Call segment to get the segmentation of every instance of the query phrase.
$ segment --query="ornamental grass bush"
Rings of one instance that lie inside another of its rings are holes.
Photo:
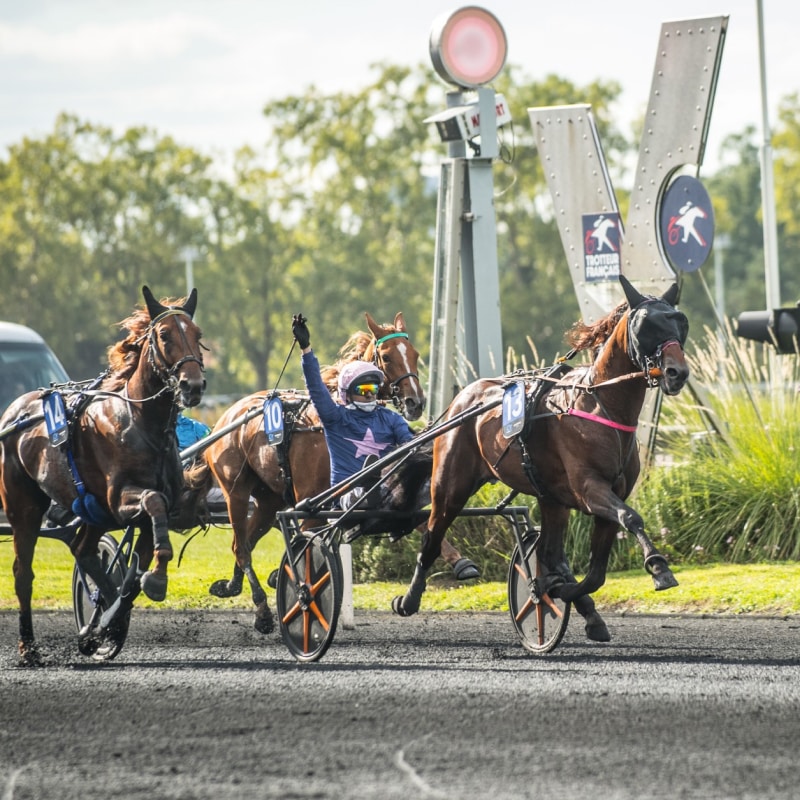
[[[771,347],[730,337],[722,346],[713,332],[707,330],[703,345],[690,360],[694,379],[706,389],[704,398],[693,397],[686,389],[680,398],[667,398],[661,422],[660,449],[666,456],[664,463],[647,471],[636,491],[636,507],[682,560],[701,563],[710,561],[751,562],[793,559],[800,557],[800,406],[797,356],[777,356]]]

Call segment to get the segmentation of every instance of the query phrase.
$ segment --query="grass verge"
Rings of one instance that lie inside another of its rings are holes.
[[[674,568],[680,586],[665,592],[655,592],[650,577],[642,570],[613,573],[594,597],[602,610],[647,613],[749,614],[788,615],[800,614],[800,564],[795,562],[776,562],[750,565],[717,564]],[[213,580],[230,577],[233,564],[230,529],[213,528],[190,539],[173,534],[176,557],[171,565],[168,598],[164,603],[154,603],[140,594],[136,607],[184,609],[199,608],[253,608],[247,589],[238,598],[222,599],[211,596],[207,588]],[[423,601],[423,609],[441,611],[507,611],[507,592],[505,583],[472,581],[466,584],[454,583],[446,568],[432,576]],[[69,550],[62,542],[40,538],[35,558],[34,607],[38,609],[72,608],[71,586],[73,562]],[[389,610],[392,597],[405,591],[405,584],[373,583],[354,586],[353,597],[355,607],[367,610]],[[12,572],[13,550],[10,537],[2,536],[0,540],[0,609],[12,610],[17,608]],[[254,566],[264,585],[271,570],[278,566],[283,550],[281,537],[273,532],[264,538],[254,554]],[[274,591],[267,589],[270,604],[274,607]],[[184,545],[185,549],[179,563],[177,559]]]

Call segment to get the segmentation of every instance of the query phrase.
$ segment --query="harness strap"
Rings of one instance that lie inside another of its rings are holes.
[[[376,340],[375,345],[376,347],[388,340],[394,338],[403,338],[408,339],[409,337],[407,333],[403,332],[393,332],[382,337]]]
[[[571,406],[566,413],[570,415],[593,421],[621,431],[630,432],[635,432],[638,426],[631,426],[622,424],[601,416],[580,410]]]

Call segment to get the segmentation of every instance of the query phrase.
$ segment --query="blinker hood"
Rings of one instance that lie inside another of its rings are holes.
[[[677,341],[684,347],[688,335],[689,325],[686,315],[674,308],[678,292],[677,284],[673,284],[661,298],[641,295],[624,276],[619,275],[620,282],[623,287],[630,309],[628,317],[628,345],[630,358],[645,371],[648,367],[648,359],[652,359],[663,345],[671,341]]]

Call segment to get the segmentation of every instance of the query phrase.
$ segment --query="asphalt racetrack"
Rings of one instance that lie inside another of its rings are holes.
[[[581,620],[574,615],[562,644],[551,655],[532,656],[522,648],[505,613],[422,613],[405,620],[388,613],[356,612],[354,629],[341,629],[321,662],[296,664],[277,633],[264,637],[252,630],[252,614],[240,611],[165,612],[135,609],[127,644],[114,662],[98,664],[78,654],[71,612],[39,612],[33,619],[46,665],[37,669],[16,666],[17,613],[0,612],[0,799],[5,800],[139,799],[358,798],[381,800],[428,798],[582,798],[602,800],[621,798],[785,799],[800,797],[800,620],[757,617],[721,618],[607,615],[612,643],[594,644],[583,637]]]

